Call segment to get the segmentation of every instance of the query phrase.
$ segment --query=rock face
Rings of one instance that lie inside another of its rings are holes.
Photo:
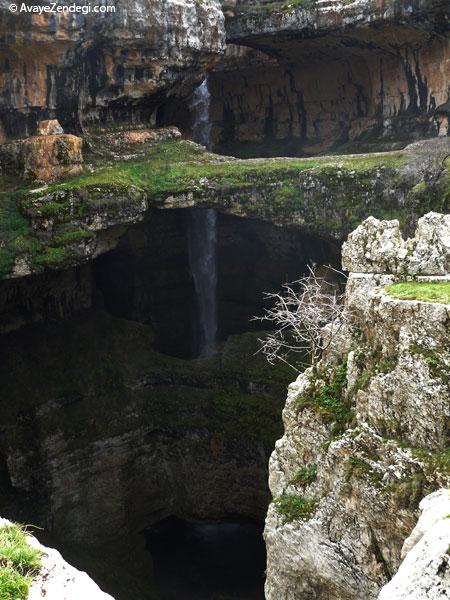
[[[450,271],[450,215],[445,215],[434,213],[429,213],[418,220],[416,236],[404,241],[401,234],[398,221],[386,221],[382,222],[374,218],[370,217],[353,232],[349,236],[348,241],[343,244],[342,253],[342,265],[345,270],[362,273],[384,273],[418,275],[447,275]]]
[[[423,499],[420,504],[421,515],[415,528],[404,544],[402,552],[403,561],[398,571],[391,581],[381,590],[378,600],[439,600],[450,595],[450,581],[448,548],[450,543],[450,493],[448,489],[441,489]]]
[[[27,181],[38,182],[50,182],[75,176],[81,174],[83,169],[82,162],[82,139],[74,135],[56,134],[46,134],[42,134],[23,139],[10,142],[0,146],[0,161],[4,170],[9,174],[15,173]]]
[[[337,148],[388,149],[418,138],[448,134],[449,44],[448,36],[450,11],[447,3],[440,0],[422,0],[413,4],[407,0],[400,1],[360,0],[353,2],[314,0],[302,2],[259,2],[243,0],[233,8],[227,7],[227,37],[229,42],[261,51],[259,64],[243,55],[242,60],[226,61],[210,78],[212,98],[213,137],[218,150],[236,155],[263,156],[314,154]]]
[[[65,561],[57,550],[44,546],[30,533],[27,537],[28,544],[41,552],[41,570],[31,583],[27,600],[38,600],[44,597],[48,600],[79,600],[83,598],[91,600],[115,600],[112,596],[101,591],[97,584],[85,573],[78,570]],[[12,525],[9,520],[0,517],[0,528]]]
[[[335,341],[315,373],[310,368],[291,385],[283,415],[285,431],[270,460],[269,481],[274,501],[269,509],[265,531],[268,554],[266,597],[270,600],[304,600],[314,597],[329,600],[371,600],[377,598],[380,588],[399,568],[402,544],[416,523],[419,502],[426,492],[449,484],[448,449],[448,421],[450,414],[450,390],[448,384],[450,361],[449,330],[450,304],[395,300],[381,287],[399,279],[391,270],[394,248],[404,244],[420,250],[431,236],[438,242],[439,256],[434,256],[432,264],[445,264],[448,222],[443,215],[429,214],[423,219],[412,240],[402,241],[396,222],[377,222],[370,218],[347,241],[344,264],[352,269],[346,290],[346,303],[351,315],[348,327]],[[414,260],[414,274],[425,277],[430,269],[427,261],[420,273]],[[376,273],[366,272],[373,266]]]
[[[19,11],[14,14],[9,11],[9,2],[2,2],[0,16],[1,70],[0,128],[4,138],[35,134],[37,120],[56,117],[68,131],[78,131],[83,124],[99,120],[132,121],[150,121],[150,117],[168,95],[186,97],[223,50],[225,38],[223,16],[219,1],[172,0],[162,3],[158,0],[118,0],[109,5],[109,12],[105,12],[101,2],[92,2],[92,12],[27,14]]]

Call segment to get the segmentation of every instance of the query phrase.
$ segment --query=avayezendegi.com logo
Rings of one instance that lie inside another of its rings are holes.
[[[22,2],[20,3],[12,3],[9,7],[10,12],[15,13],[33,13],[41,15],[45,13],[66,13],[91,14],[89,13],[98,14],[115,13],[116,7],[112,5],[108,5],[74,4],[76,3],[61,5],[56,2],[51,2],[45,5],[33,5]]]

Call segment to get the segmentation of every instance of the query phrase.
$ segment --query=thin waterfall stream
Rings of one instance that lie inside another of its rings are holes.
[[[215,209],[193,209],[190,213],[188,228],[189,260],[196,293],[199,328],[199,337],[197,348],[199,356],[212,356],[215,352],[217,341],[218,322],[217,299],[217,215]],[[191,102],[191,108],[193,115],[193,123],[192,132],[194,140],[209,149],[211,144],[210,97],[207,78],[195,89]]]

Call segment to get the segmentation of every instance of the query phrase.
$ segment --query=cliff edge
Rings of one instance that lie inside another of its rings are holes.
[[[265,532],[268,554],[266,598],[271,600],[319,598],[329,600],[374,600],[385,583],[393,577],[400,565],[402,545],[417,522],[419,503],[426,494],[449,485],[450,467],[448,440],[450,347],[449,333],[450,309],[448,294],[450,246],[450,216],[430,213],[419,220],[415,237],[404,241],[397,221],[380,221],[370,217],[351,234],[343,248],[343,268],[350,271],[346,293],[350,324],[333,344],[316,371],[309,369],[290,386],[284,416],[285,435],[277,443],[270,461],[270,487],[274,499],[268,511]]]

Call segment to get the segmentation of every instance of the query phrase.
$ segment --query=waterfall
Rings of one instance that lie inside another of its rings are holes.
[[[200,356],[213,356],[216,347],[218,323],[217,314],[217,215],[215,209],[192,209],[189,216],[188,231],[189,257],[191,272],[194,280],[197,302],[200,339],[198,346]],[[192,130],[194,140],[209,148],[211,131],[210,114],[210,95],[207,78],[195,89],[191,102],[191,108],[194,119]]]
[[[215,352],[218,322],[217,317],[217,258],[216,254],[217,242],[217,218],[216,211],[209,209],[191,209],[190,214],[188,233],[190,266],[194,281],[197,301],[199,326],[200,331],[199,348],[199,356],[212,356]]]
[[[192,136],[195,141],[209,149],[211,145],[211,133],[210,110],[210,101],[211,99],[208,82],[208,78],[206,77],[202,84],[197,87],[194,92],[191,99],[190,107],[194,118],[192,128]]]

